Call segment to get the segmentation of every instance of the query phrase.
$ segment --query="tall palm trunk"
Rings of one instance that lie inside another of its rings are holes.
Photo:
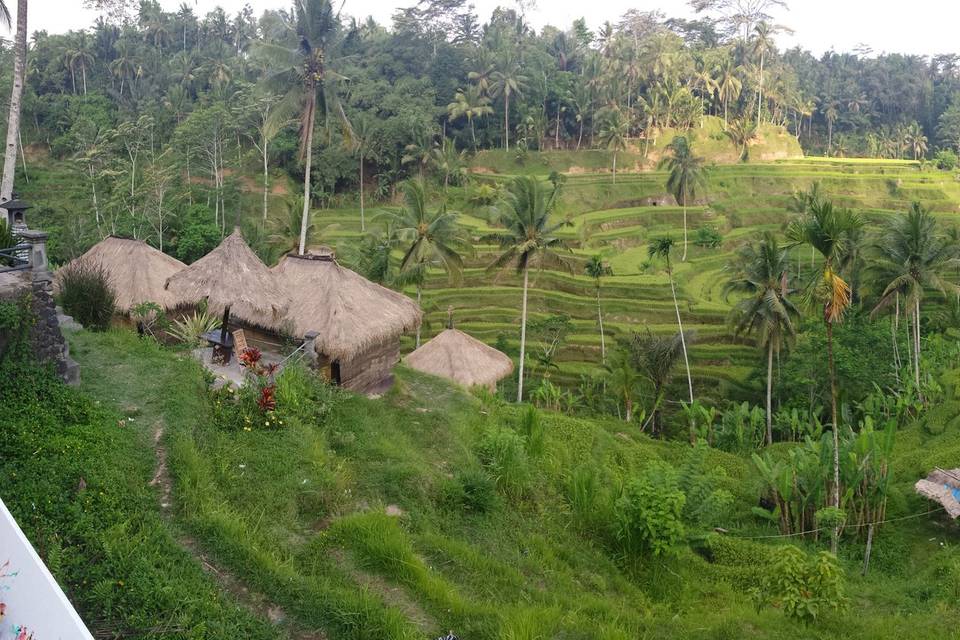
[[[602,364],[605,364],[605,338],[604,333],[602,313],[600,291],[600,285],[598,280],[596,291],[598,320],[601,342],[601,352]]]
[[[917,393],[921,395],[920,386],[920,363],[921,353],[920,330],[920,305],[919,298],[915,301],[914,318],[914,348],[915,352],[914,367],[914,379],[917,389]],[[922,402],[922,394],[920,398]]]
[[[510,95],[507,89],[504,94],[505,100],[505,116],[504,123],[505,121],[504,136],[504,146],[505,150],[509,150],[509,113]]]
[[[18,0],[17,7],[17,28],[15,44],[15,57],[13,81],[10,102],[2,179],[0,179],[0,201],[10,200],[13,192],[14,176],[16,168],[18,139],[19,135],[21,103],[23,88],[26,51],[27,27],[27,0]]]
[[[766,442],[768,446],[772,444],[772,381],[773,367],[774,343],[771,338],[768,345],[767,379],[766,394]]]
[[[681,345],[684,359],[688,384],[689,398],[691,405],[694,401],[693,388],[686,344],[682,324],[672,271],[668,265],[668,276],[670,283],[672,296],[675,308],[681,342]]]
[[[267,146],[268,142],[266,136],[262,136],[261,145],[263,165],[263,195],[262,212],[263,220],[266,221],[268,216],[268,199],[269,185],[268,162],[268,150]]]
[[[615,186],[616,183],[616,171],[617,157],[617,153],[618,152],[614,151],[613,156],[613,179],[612,181]]]
[[[833,476],[832,498],[833,506],[839,510],[840,505],[839,440],[839,430],[837,404],[837,394],[836,375],[833,344],[833,323],[827,319],[826,326],[829,370],[831,394],[831,420],[833,435]],[[839,524],[834,528],[831,540],[831,551],[836,555],[839,532]]]
[[[895,314],[891,319],[891,328],[893,347],[895,374],[898,385],[900,382],[900,372],[902,365],[899,352],[898,340],[897,338],[899,319],[899,292],[895,296]]]
[[[688,242],[687,219],[687,206],[686,195],[684,192],[681,197],[682,202],[683,216],[684,247],[682,256],[680,261],[685,261],[687,256]]]
[[[303,255],[305,251],[307,231],[309,220],[312,150],[313,131],[315,119],[316,99],[315,90],[311,87],[308,101],[308,105],[305,157],[304,194],[304,203],[302,215],[301,226],[298,251],[299,255]]]
[[[363,154],[361,151],[359,161],[359,197],[360,207],[361,227],[361,231],[365,231],[365,219],[364,196],[364,161]]]
[[[517,403],[522,402],[523,390],[523,381],[525,357],[525,346],[526,334],[527,312],[528,284],[529,268],[525,265],[523,273],[523,287],[521,317],[521,330],[520,353],[518,380],[518,390]]]
[[[477,150],[477,145],[475,132],[475,128],[472,116],[467,118],[470,125],[472,142],[473,146],[473,151],[476,152]]]
[[[422,285],[418,282],[416,289],[417,293],[417,305],[422,308]],[[419,348],[421,344],[421,325],[417,324],[417,328],[415,342],[415,348]]]
[[[758,131],[761,123],[762,106],[763,84],[763,78],[764,56],[763,52],[761,50],[761,56],[759,72],[758,100],[757,103],[757,125]]]

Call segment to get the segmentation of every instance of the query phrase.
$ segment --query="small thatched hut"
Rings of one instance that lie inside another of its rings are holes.
[[[108,275],[116,297],[115,304],[119,313],[129,314],[131,308],[144,302],[153,302],[164,308],[173,308],[173,295],[165,288],[166,280],[187,267],[181,262],[142,241],[109,236],[93,246],[85,253],[67,264],[64,268],[82,262],[101,265]],[[59,288],[60,275],[55,275],[54,288]]]
[[[227,320],[231,317],[250,327],[258,327],[271,332],[280,332],[289,303],[275,276],[244,241],[238,229],[212,251],[181,271],[168,278],[165,286],[171,296],[173,306],[180,307],[194,306],[206,299],[210,313],[224,316]]]
[[[960,517],[960,469],[945,470],[937,468],[924,479],[915,482],[915,490],[919,494],[940,503],[951,517],[955,519]]]
[[[332,250],[324,249],[315,254],[287,255],[274,269],[290,302],[288,317],[298,335],[315,333],[314,344],[318,365],[333,382],[362,393],[374,393],[389,387],[393,380],[392,369],[399,360],[399,337],[421,324],[422,313],[418,305],[410,298],[374,283],[336,263]]]
[[[404,358],[405,365],[419,371],[448,379],[467,388],[481,386],[494,390],[498,381],[510,375],[514,369],[513,362],[507,355],[461,331],[450,327],[439,334]]]

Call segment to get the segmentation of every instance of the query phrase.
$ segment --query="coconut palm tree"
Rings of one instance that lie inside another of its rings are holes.
[[[69,55],[69,66],[72,74],[76,74],[76,69],[79,67],[81,75],[83,92],[87,96],[87,69],[94,65],[95,59],[90,47],[86,31],[80,30],[75,47],[70,50]]]
[[[924,135],[922,127],[916,122],[912,122],[906,129],[906,140],[908,148],[912,151],[914,160],[918,160],[926,154],[928,147],[928,140],[926,135]]]
[[[822,261],[820,268],[813,273],[805,292],[808,302],[822,307],[827,339],[828,368],[830,381],[831,423],[833,438],[834,477],[832,491],[833,507],[840,508],[839,423],[836,370],[834,358],[833,337],[834,324],[841,322],[852,301],[851,288],[839,273],[840,267],[849,250],[852,236],[863,227],[863,220],[857,214],[845,209],[834,208],[830,200],[821,199],[809,204],[807,217],[792,220],[787,229],[787,239],[794,244],[809,244],[820,254]],[[831,547],[835,553],[839,532],[839,525],[834,531]]]
[[[471,86],[464,90],[458,90],[453,101],[447,105],[448,116],[452,122],[464,117],[467,119],[470,129],[473,152],[477,151],[477,144],[474,124],[474,120],[493,113],[490,98],[483,94],[478,86]]]
[[[772,444],[772,381],[774,356],[796,336],[794,321],[799,318],[799,311],[788,297],[789,291],[787,284],[788,262],[788,251],[780,247],[776,237],[768,231],[759,243],[746,245],[738,252],[732,275],[724,286],[724,298],[735,292],[747,295],[736,304],[731,315],[736,334],[753,333],[757,335],[758,345],[766,351],[767,361],[766,411],[766,441],[768,445]]]
[[[633,418],[633,405],[639,389],[640,377],[628,354],[623,351],[618,351],[613,356],[610,363],[604,365],[606,376],[606,383],[613,394],[624,401],[624,422],[631,422]]]
[[[601,360],[602,364],[606,364],[606,353],[601,302],[601,281],[603,277],[613,275],[613,270],[605,260],[599,255],[594,255],[588,261],[585,267],[585,271],[587,275],[594,279],[595,283],[597,305],[598,323],[601,341]]]
[[[911,311],[913,331],[912,342],[915,386],[920,389],[921,342],[920,309],[927,290],[936,290],[946,297],[948,290],[956,292],[958,287],[944,279],[948,270],[957,264],[957,252],[947,236],[940,232],[935,218],[916,201],[905,216],[893,216],[885,223],[878,240],[872,248],[873,260],[868,269],[884,288],[874,311],[898,302],[901,294]]]
[[[27,0],[18,0],[16,34],[14,42],[14,65],[12,87],[8,115],[7,131],[2,178],[0,178],[0,202],[8,200],[12,197],[19,139],[21,102],[25,73],[27,46]],[[11,23],[11,18],[9,10],[5,3],[0,3],[0,22],[9,27]]]
[[[686,137],[676,136],[667,147],[669,155],[661,161],[660,166],[666,168],[668,172],[666,187],[683,209],[683,222],[684,246],[681,261],[685,261],[687,256],[688,239],[687,220],[687,204],[690,199],[694,199],[706,189],[706,179],[703,159],[694,155]]]
[[[648,255],[652,258],[660,258],[664,260],[669,281],[678,325],[678,330],[686,372],[690,403],[694,403],[694,396],[686,342],[684,335],[675,286],[671,258],[674,242],[672,238],[665,237],[653,240],[648,247]]]
[[[756,137],[757,131],[757,126],[753,121],[745,117],[740,117],[731,122],[725,132],[726,135],[739,150],[739,157],[740,161],[745,162],[749,156],[749,143]]]
[[[405,249],[400,265],[401,276],[416,286],[418,306],[422,301],[422,290],[428,269],[433,266],[441,267],[453,281],[461,276],[463,267],[462,252],[470,250],[469,238],[458,223],[456,214],[448,212],[444,204],[432,212],[428,208],[425,188],[422,180],[410,180],[403,184],[404,204],[399,210],[389,214]],[[416,347],[420,346],[421,333],[418,327],[416,338]]]
[[[684,343],[693,335],[680,333],[669,336],[654,335],[648,328],[645,333],[633,333],[623,344],[629,356],[630,364],[644,377],[648,380],[653,388],[653,401],[649,415],[640,430],[645,429],[648,424],[652,424],[652,432],[659,435],[662,430],[660,415],[660,410],[675,368],[684,352]]]
[[[298,44],[293,48],[265,43],[260,43],[259,52],[268,59],[273,69],[264,80],[267,88],[284,95],[274,112],[276,119],[288,119],[293,112],[300,116],[300,156],[304,163],[304,193],[299,253],[304,253],[309,217],[313,136],[318,114],[323,121],[327,120],[331,113],[335,115],[346,140],[350,141],[352,130],[337,96],[334,83],[341,77],[330,68],[330,56],[339,28],[339,13],[335,13],[330,0],[294,0],[295,31]]]
[[[751,44],[751,48],[753,55],[759,57],[759,64],[758,69],[759,75],[759,79],[757,95],[757,128],[762,123],[763,101],[764,67],[766,53],[776,48],[773,40],[773,36],[777,29],[765,21],[760,21],[754,29],[754,38]]]
[[[626,149],[630,126],[629,118],[618,109],[613,109],[605,120],[603,127],[599,133],[599,141],[602,146],[612,153],[613,162],[612,167],[612,182],[616,185],[616,173],[618,153]]]
[[[740,76],[741,67],[737,66],[734,61],[732,56],[724,56],[721,61],[717,69],[717,73],[716,84],[719,97],[723,104],[724,112],[724,128],[726,131],[728,120],[728,106],[731,99],[736,100],[740,95],[742,87],[742,82]]]
[[[137,63],[130,52],[126,43],[117,43],[116,47],[117,57],[109,64],[109,68],[113,76],[120,80],[120,85],[119,94],[122,98],[124,86],[128,82],[132,83],[137,71]]]
[[[521,96],[526,88],[528,80],[527,76],[523,75],[521,66],[514,56],[508,53],[502,57],[496,70],[492,72],[489,89],[492,97],[503,97],[505,106],[504,121],[504,149],[509,149],[509,121],[511,96],[515,94]]]
[[[559,253],[567,248],[563,241],[555,236],[556,231],[567,223],[553,221],[552,214],[559,192],[556,186],[548,193],[544,185],[531,176],[518,177],[511,183],[502,203],[497,208],[499,222],[506,229],[485,238],[499,245],[504,250],[489,267],[487,271],[499,271],[512,264],[523,279],[520,352],[517,402],[521,402],[523,397],[523,378],[526,342],[527,306],[529,283],[529,271],[532,266],[555,268],[572,271],[572,266],[569,260]]]
[[[365,222],[364,163],[366,159],[374,160],[378,158],[380,150],[376,143],[372,122],[368,118],[362,117],[354,122],[353,133],[353,150],[359,157],[358,166],[359,188],[359,199],[361,223],[361,231],[366,231]]]

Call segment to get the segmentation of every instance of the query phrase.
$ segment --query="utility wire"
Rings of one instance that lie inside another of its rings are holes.
[[[807,535],[820,532],[828,531],[832,531],[833,527],[824,527],[816,529],[793,533],[785,534],[775,534],[755,536],[747,536],[729,535],[728,537],[743,539],[766,539],[787,538]],[[859,528],[878,525],[920,517],[945,510],[943,506],[924,512],[884,520],[876,522],[848,525],[843,528]]]

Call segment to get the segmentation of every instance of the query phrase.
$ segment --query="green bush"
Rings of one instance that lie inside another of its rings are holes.
[[[777,550],[773,564],[758,587],[752,593],[758,608],[767,603],[782,610],[787,617],[805,624],[811,624],[828,611],[843,611],[848,604],[844,594],[844,572],[833,555],[824,551],[809,557],[795,546],[789,545]]]
[[[947,149],[939,150],[934,157],[934,162],[938,169],[951,171],[956,168],[960,160],[954,151]]]
[[[87,260],[78,260],[59,271],[60,281],[60,300],[65,311],[87,329],[98,330],[105,330],[109,328],[115,308],[116,295],[110,284],[109,275],[101,264]]]
[[[494,479],[497,489],[512,498],[520,498],[527,492],[530,476],[529,463],[525,448],[525,438],[512,430],[501,428],[487,430],[479,443],[478,454],[481,460]]]
[[[717,229],[713,226],[705,226],[697,229],[694,238],[694,245],[705,248],[717,248],[721,245],[723,237]]]
[[[524,412],[522,416],[521,423],[522,431],[525,437],[526,446],[526,450],[530,456],[535,457],[540,456],[543,452],[544,447],[545,431],[539,412],[536,407],[531,405]]]
[[[492,477],[485,470],[478,468],[468,468],[458,472],[445,486],[443,499],[447,506],[470,513],[486,513],[495,507],[497,500],[497,487]]]
[[[182,223],[176,246],[176,257],[187,264],[191,263],[204,256],[220,242],[221,233],[214,221],[214,213],[209,207],[197,204],[190,207],[182,217]]]
[[[678,474],[675,469],[664,463],[652,463],[639,476],[627,483],[622,496],[615,503],[615,535],[626,550],[633,552],[651,552],[654,556],[674,553],[685,534],[682,516],[686,498],[679,486]]]

